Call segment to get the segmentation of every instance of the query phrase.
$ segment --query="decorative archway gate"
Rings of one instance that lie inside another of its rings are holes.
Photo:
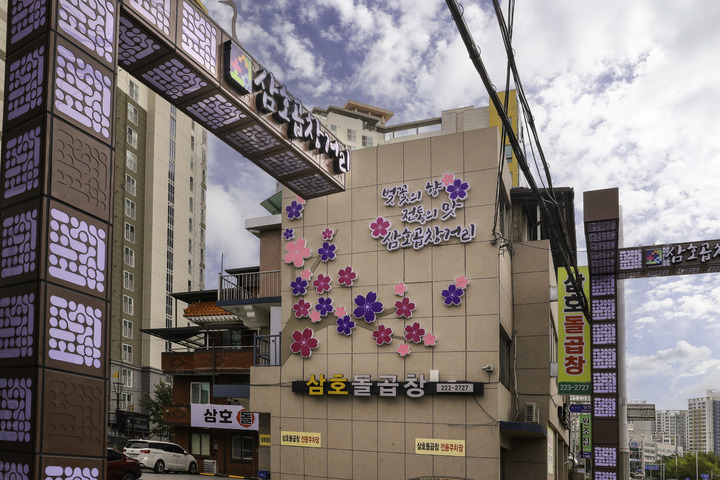
[[[0,405],[0,478],[103,478],[109,367],[108,338],[110,243],[112,226],[116,77],[119,65],[289,188],[307,199],[344,190],[350,152],[268,72],[212,21],[194,0],[9,0],[2,161],[0,279]]]

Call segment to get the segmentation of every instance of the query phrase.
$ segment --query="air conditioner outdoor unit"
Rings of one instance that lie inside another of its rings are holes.
[[[204,461],[203,459],[203,472],[201,473],[210,474],[216,474],[217,472],[217,462],[218,461],[214,460],[205,459]]]
[[[525,407],[524,422],[528,423],[532,423],[539,424],[540,422],[540,410],[538,404],[533,402],[525,402]]]

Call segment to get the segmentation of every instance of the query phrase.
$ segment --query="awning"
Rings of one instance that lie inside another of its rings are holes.
[[[225,325],[192,326],[188,327],[166,328],[140,329],[141,332],[178,344],[190,349],[203,348],[207,346],[206,338],[208,333],[227,331],[234,331],[249,330],[241,324],[236,324],[231,326]]]

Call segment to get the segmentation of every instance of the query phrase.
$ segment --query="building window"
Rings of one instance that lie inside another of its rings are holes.
[[[128,246],[124,247],[124,263],[130,267],[134,267],[135,263],[134,250]]]
[[[132,363],[133,361],[133,348],[132,346],[127,344],[123,344],[122,347],[122,361],[126,363]]]
[[[193,232],[193,219],[191,218],[189,218],[189,232]]]
[[[137,157],[135,154],[128,150],[126,150],[126,167],[133,172],[137,172]]]
[[[131,104],[128,104],[128,120],[137,126],[138,122],[138,117],[139,117],[138,113],[139,113],[137,108]]]
[[[135,102],[139,101],[139,86],[136,84],[131,80],[129,80],[129,95]]]
[[[191,140],[191,150],[194,151],[195,149],[195,137],[191,135],[190,142]]]
[[[502,384],[509,389],[511,389],[511,353],[512,341],[501,331],[499,343],[499,360],[500,366],[499,379]]]
[[[194,455],[209,456],[210,454],[210,433],[191,433],[190,453]]]
[[[188,273],[191,274],[192,274],[192,260],[188,260]]]
[[[505,158],[508,163],[512,162],[512,158],[513,152],[512,145],[505,145],[504,148],[504,154]]]
[[[189,253],[192,253],[192,238],[189,238],[188,241],[188,247]]]
[[[357,133],[356,131],[351,129],[347,129],[347,141],[354,142],[358,141],[357,140]]]
[[[127,271],[124,271],[124,287],[125,289],[130,291],[134,291],[134,274]]]
[[[334,132],[332,133],[337,134],[337,125],[331,124],[330,127],[331,132]]]
[[[201,263],[204,263],[205,261],[204,248],[200,248],[200,259]]]
[[[190,197],[189,200],[189,209],[191,213],[194,211],[194,201],[192,197]]]
[[[125,319],[123,319],[123,326],[122,333],[123,337],[127,338],[132,339],[134,335],[133,328],[133,322],[129,320]]]
[[[126,411],[132,410],[133,408],[132,398],[132,394],[124,393],[123,392],[121,397],[122,399],[120,406],[120,409]]]
[[[127,295],[123,295],[123,312],[129,315],[133,315],[134,313],[134,302],[133,298]]]
[[[365,147],[373,147],[373,138],[363,135],[362,138],[362,146]]]
[[[242,460],[252,460],[253,458],[254,442],[252,437],[248,436],[232,436],[232,458]]]
[[[127,143],[133,147],[133,148],[137,148],[138,140],[137,134],[129,125],[127,128]]]
[[[125,201],[125,215],[131,219],[135,219],[136,217],[136,206],[135,202],[131,200],[126,198]]]
[[[132,225],[126,222],[125,225],[125,239],[130,242],[135,243],[135,229],[134,225]]]
[[[210,404],[210,384],[206,382],[202,383],[191,383],[191,397],[190,402],[194,404]]]
[[[125,188],[127,192],[133,195],[136,195],[136,182],[135,178],[128,174],[126,174]]]
[[[189,182],[190,191],[192,192],[194,189],[194,178],[192,177],[190,177]]]
[[[125,387],[132,388],[133,386],[133,371],[129,369],[123,368],[122,371],[122,376]]]

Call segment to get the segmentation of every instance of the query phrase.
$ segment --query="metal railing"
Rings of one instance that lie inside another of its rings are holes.
[[[218,294],[218,301],[231,300],[247,300],[272,297],[279,297],[281,294],[281,281],[280,270],[274,271],[220,275]]]
[[[280,348],[281,344],[280,334],[274,335],[255,335],[254,354],[254,366],[279,366],[281,354]]]

